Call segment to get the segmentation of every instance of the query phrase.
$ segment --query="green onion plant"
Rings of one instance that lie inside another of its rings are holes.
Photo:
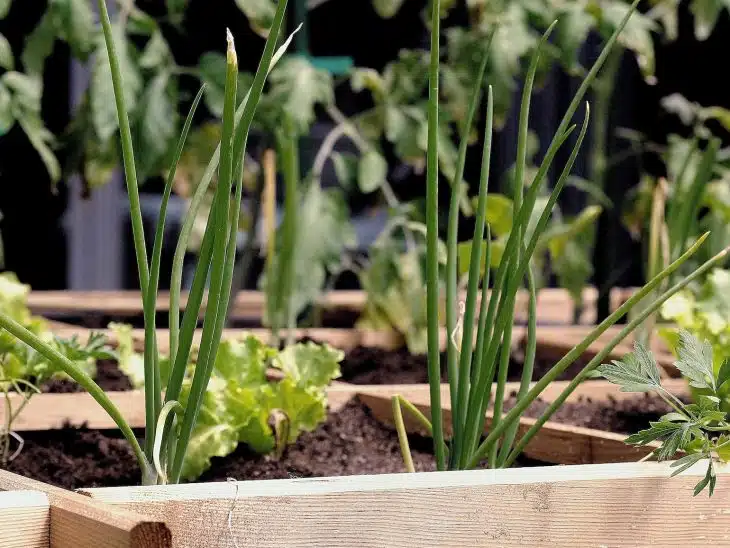
[[[480,306],[477,311],[479,284],[485,257],[488,265],[491,251],[489,227],[485,224],[494,109],[491,87],[487,91],[487,113],[477,211],[469,265],[466,298],[457,309],[457,242],[458,188],[462,178],[470,128],[481,94],[481,73],[475,80],[467,115],[461,131],[462,139],[451,197],[447,237],[446,326],[448,335],[447,366],[453,433],[451,440],[445,440],[441,406],[439,341],[438,188],[439,47],[440,1],[432,0],[428,119],[427,188],[427,273],[428,363],[431,404],[430,421],[409,405],[405,406],[433,435],[436,461],[438,470],[472,468],[485,462],[495,468],[509,466],[548,419],[582,381],[588,378],[611,350],[672,295],[721,261],[728,252],[727,248],[653,299],[585,367],[526,433],[517,438],[519,419],[528,407],[552,381],[556,380],[597,338],[674,273],[696,252],[706,238],[706,233],[655,276],[560,360],[538,382],[532,383],[532,370],[536,348],[535,285],[531,269],[531,257],[550,218],[551,212],[570,173],[588,128],[589,108],[586,102],[584,117],[574,145],[534,229],[528,230],[528,223],[539,192],[557,154],[577,128],[571,120],[639,1],[634,0],[631,8],[580,85],[560,123],[534,178],[528,186],[515,185],[513,225],[489,291],[489,269],[485,268]],[[530,295],[530,313],[525,361],[516,403],[508,413],[503,412],[516,295],[525,281]],[[540,57],[554,28],[555,22],[547,30],[531,58],[522,97],[519,121],[515,181],[522,181],[524,174],[531,92]],[[494,392],[493,419],[488,434],[483,438],[486,414]],[[410,462],[403,427],[399,424],[398,429],[406,463]],[[396,395],[393,400],[397,424],[405,399]],[[461,340],[457,336],[457,326],[461,332]]]
[[[113,419],[131,446],[142,470],[143,484],[179,482],[186,451],[213,368],[229,305],[236,248],[236,239],[242,192],[244,152],[252,122],[268,73],[284,52],[291,38],[276,48],[288,0],[279,0],[254,80],[250,90],[240,104],[236,105],[238,73],[236,50],[230,31],[227,36],[225,102],[220,145],[213,155],[191,201],[176,248],[170,287],[170,365],[168,378],[162,380],[155,328],[155,306],[159,281],[162,244],[166,212],[176,168],[202,92],[198,93],[188,115],[175,151],[164,190],[151,258],[149,262],[144,235],[133,146],[124,92],[124,84],[115,47],[112,24],[104,0],[97,0],[111,71],[120,131],[125,173],[139,278],[144,303],[145,342],[144,361],[146,419],[144,443],[140,443],[120,411],[91,377],[65,356],[7,315],[0,312],[0,327],[30,346],[85,388]],[[217,184],[185,310],[181,320],[180,298],[183,260],[196,215],[211,181],[217,172]],[[203,304],[206,284],[208,288],[201,339],[190,393],[184,406],[179,400],[186,368],[190,362],[194,332]]]

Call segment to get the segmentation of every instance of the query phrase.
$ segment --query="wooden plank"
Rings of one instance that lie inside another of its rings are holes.
[[[590,326],[540,326],[537,331],[537,344],[541,356],[559,359],[569,352],[573,347],[582,342],[594,327]],[[673,364],[677,360],[660,338],[655,337],[650,344],[658,364],[663,371],[663,377],[679,377],[680,373]],[[606,344],[624,327],[615,325],[609,328],[585,350],[584,356],[590,359],[604,349]],[[607,359],[619,359],[633,351],[633,344],[634,338],[632,334],[628,339],[619,343],[609,355]]]
[[[543,462],[557,464],[583,464],[629,462],[635,462],[650,452],[654,447],[635,447],[624,444],[625,435],[569,425],[548,421],[544,424],[525,449],[524,454],[529,457]],[[357,397],[369,408],[373,415],[382,423],[392,425],[392,409],[390,397],[382,392],[363,392]],[[413,391],[405,389],[401,394],[427,416],[431,413],[429,393],[419,388]],[[445,430],[448,436],[451,431],[451,410],[447,389],[442,391],[442,406]],[[409,413],[403,413],[406,429],[412,433],[427,434]],[[524,435],[538,420],[522,416],[519,423],[518,437]],[[485,427],[485,433],[489,430],[492,414],[488,412]]]
[[[65,394],[42,394],[34,396],[13,424],[13,430],[20,432],[27,431],[38,431],[63,427],[64,425],[79,426],[85,425],[94,429],[116,429],[116,425],[92,397],[87,393],[67,393]],[[350,385],[343,383],[334,383],[328,389],[329,406],[335,411],[357,394],[379,394],[387,398],[397,393],[403,394],[422,402],[427,401],[429,390],[428,385]],[[144,394],[140,389],[124,392],[108,392],[107,394],[133,428],[143,428],[145,423]],[[617,386],[605,381],[587,381],[579,386],[567,401],[575,401],[582,397],[589,397],[596,401],[608,401],[609,398],[620,399],[634,396],[620,391]],[[568,385],[564,380],[551,384],[543,393],[541,398],[545,401],[552,401]],[[675,394],[686,394],[686,383],[681,379],[668,379],[662,382],[668,390]],[[442,388],[442,400],[448,402],[448,386],[444,384]],[[508,383],[506,389],[508,393],[518,388],[518,383]],[[11,396],[11,404],[14,408],[20,403],[19,396]],[[4,406],[0,406],[0,425],[4,420]]]
[[[166,521],[172,532],[174,545],[180,548],[311,548],[323,546],[350,546],[388,548],[408,546],[433,548],[467,546],[474,548],[540,546],[726,546],[730,544],[730,477],[727,466],[720,467],[715,495],[692,497],[692,489],[707,468],[702,462],[676,478],[668,478],[671,471],[667,463],[630,463],[626,464],[567,466],[492,470],[237,482],[127,488],[90,489],[83,491],[97,499],[124,509],[134,509]]]
[[[524,450],[527,456],[545,462],[560,464],[593,464],[637,461],[659,445],[655,443],[644,447],[629,446],[624,443],[625,435],[547,421]],[[360,400],[369,407],[374,416],[383,423],[392,424],[392,411],[390,399],[395,394],[402,395],[422,411],[426,416],[430,416],[430,388],[426,385],[391,385],[387,386],[361,386]],[[585,381],[568,397],[567,402],[575,402],[585,398],[606,402],[632,397],[636,394],[621,392],[617,386],[605,381]],[[541,395],[541,399],[546,402],[554,401],[570,383],[565,381],[553,382]],[[450,431],[451,412],[450,407],[450,395],[448,385],[442,384],[441,389],[441,398],[446,431]],[[677,395],[686,395],[688,391],[686,382],[682,379],[668,379],[662,382],[666,389]],[[409,432],[425,435],[419,424],[404,412],[404,421]],[[522,435],[536,423],[535,419],[522,417],[517,435]],[[520,383],[507,383],[506,393],[516,390]],[[489,429],[489,420],[484,430]],[[493,415],[488,413],[488,420]]]
[[[61,428],[65,426],[84,426],[94,429],[116,429],[117,425],[90,395],[85,393],[40,394],[33,397],[12,425],[15,432],[38,431]],[[123,392],[108,392],[107,394],[120,411],[132,428],[143,428],[145,424],[144,392],[140,389]],[[334,383],[328,389],[329,407],[336,412],[359,391],[358,387],[342,383]],[[11,396],[11,406],[15,407],[21,402],[19,397]],[[4,424],[4,406],[0,406],[0,423]]]
[[[10,491],[27,490],[37,491],[46,494],[50,503],[50,545],[54,548],[163,548],[169,548],[171,544],[170,532],[164,522],[121,508],[113,508],[97,501],[93,501],[82,495],[58,488],[5,471],[0,469],[0,490]]]
[[[120,317],[142,315],[141,292],[134,290],[108,291],[64,291],[32,291],[28,297],[28,306],[35,314],[46,315],[81,315],[91,313]],[[235,318],[261,318],[265,305],[265,295],[259,291],[238,291],[232,313]],[[365,299],[364,292],[358,291],[339,290],[330,292],[322,299],[321,304],[324,308],[362,310]],[[157,312],[165,312],[169,310],[169,291],[159,291],[156,306]],[[184,309],[188,296],[184,292],[181,296],[181,308]]]
[[[37,491],[12,491],[0,492],[0,545],[4,548],[48,548],[50,544],[49,534],[50,526],[50,505],[47,495]]]
[[[118,427],[99,404],[87,392],[77,393],[39,394],[32,397],[25,408],[13,423],[12,428],[16,432],[38,431],[61,428],[66,425],[79,427],[84,426],[94,429],[114,429]],[[144,427],[145,420],[144,393],[140,389],[123,392],[107,392],[107,394],[133,428]],[[12,408],[16,408],[21,402],[20,397],[13,395],[10,400]],[[5,421],[5,408],[0,409],[0,421]]]
[[[391,350],[402,348],[403,340],[399,334],[393,331],[382,331],[358,329],[323,328],[304,328],[295,330],[294,339],[310,338],[333,346],[343,350],[349,350],[359,346],[370,347],[376,347]],[[95,330],[56,321],[50,324],[51,329],[58,336],[66,338],[76,336],[85,341],[92,331],[101,332],[107,336],[111,344],[116,344],[116,335],[112,331],[104,329]],[[223,339],[233,339],[241,337],[247,334],[252,334],[264,341],[269,340],[271,332],[267,329],[253,328],[255,329],[224,329],[223,334]],[[158,347],[161,352],[167,352],[169,348],[169,331],[165,329],[157,329],[157,335]],[[132,329],[132,336],[136,351],[142,351],[144,344],[144,329]],[[202,329],[197,329],[194,334],[193,339],[194,344],[200,344]],[[442,335],[442,342],[445,346],[445,331]]]
[[[32,291],[28,298],[28,305],[34,313],[42,315],[82,315],[92,313],[120,317],[142,315],[142,303],[140,291],[132,290],[124,291]],[[538,297],[538,317],[541,322],[569,324],[573,322],[573,302],[566,290],[558,288],[545,288],[540,291]],[[319,305],[327,309],[338,310],[362,311],[368,297],[363,291],[353,290],[335,290],[327,293],[319,300]],[[263,314],[265,303],[265,295],[259,291],[238,291],[232,312],[233,317],[239,319],[259,319]],[[595,305],[599,294],[594,287],[587,287],[583,292],[584,309],[579,322],[590,325],[596,321]],[[516,302],[517,318],[522,321],[526,318],[528,295],[523,289],[518,293]],[[159,313],[169,311],[169,292],[161,291],[158,296],[156,308]],[[611,308],[615,309],[626,299],[627,290],[615,289],[611,293]],[[181,298],[181,307],[185,306],[187,295],[183,294]]]

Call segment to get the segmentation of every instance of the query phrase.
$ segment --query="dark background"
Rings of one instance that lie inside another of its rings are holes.
[[[69,196],[64,182],[52,193],[45,168],[20,129],[16,127],[0,139],[0,209],[4,217],[0,225],[5,248],[5,268],[17,272],[21,280],[38,289],[66,288],[67,247],[61,221]],[[646,86],[630,53],[624,58],[612,107],[612,127],[631,127],[647,135],[650,141],[663,143],[668,133],[683,131],[677,120],[661,112],[659,99],[675,91],[703,105],[730,106],[728,84],[715,76],[727,50],[728,17],[724,11],[711,37],[702,43],[694,40],[691,17],[684,3],[678,40],[669,44],[655,40],[657,85]],[[344,55],[352,57],[356,65],[380,69],[403,48],[426,47],[428,38],[420,16],[425,1],[407,0],[397,16],[385,21],[372,11],[371,0],[332,0],[310,13],[310,52],[316,56]],[[242,70],[254,70],[263,41],[248,29],[248,23],[233,2],[191,1],[184,25],[184,36],[171,29],[166,34],[180,65],[195,65],[200,54],[220,46],[220,28],[230,27],[236,36]],[[614,280],[616,285],[636,285],[642,281],[638,246],[617,222],[621,201],[630,187],[638,182],[638,161],[629,161],[610,171],[606,192],[617,206],[600,218],[597,250],[594,260],[596,273],[594,284],[601,288]],[[58,135],[69,120],[69,53],[60,41],[46,65],[43,116],[48,127]],[[546,141],[570,99],[577,83],[556,69],[534,101],[532,119],[534,128]],[[16,2],[8,18],[0,23],[0,29],[19,56],[24,38],[36,24],[45,6],[41,1]],[[513,160],[517,125],[513,114],[495,143],[493,173],[498,176]],[[346,83],[337,88],[337,104],[348,115],[368,106],[366,99],[353,94]],[[407,173],[394,183],[396,192],[404,198],[423,195],[424,180]],[[563,209],[572,213],[582,207],[583,199],[579,193],[568,188],[562,198]],[[138,0],[137,6],[155,15],[164,13],[164,0]],[[583,53],[587,63],[597,56],[596,40],[588,40]],[[467,180],[477,180],[478,154],[467,166]],[[611,136],[608,143],[613,152],[626,145]],[[576,174],[585,174],[585,152],[576,165]],[[457,10],[451,16],[455,22],[465,15]],[[662,167],[649,163],[643,167],[658,171]],[[356,210],[364,204],[352,203]]]

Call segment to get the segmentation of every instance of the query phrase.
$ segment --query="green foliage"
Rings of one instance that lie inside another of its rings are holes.
[[[661,317],[678,327],[662,326],[658,332],[665,340],[671,350],[680,357],[680,363],[684,364],[681,352],[682,346],[680,334],[684,330],[694,337],[705,342],[702,351],[706,361],[708,355],[713,357],[712,364],[712,377],[719,375],[724,363],[730,360],[730,271],[715,268],[701,284],[697,284],[678,293],[668,300],[661,308]],[[730,410],[730,386],[721,383],[714,387],[703,386],[703,379],[709,376],[709,366],[705,364],[699,375],[689,370],[689,374],[685,373],[692,381],[693,393],[698,394],[706,393],[705,388],[713,390],[721,397],[723,410]]]
[[[635,344],[635,351],[624,358],[598,367],[598,373],[619,386],[623,392],[655,392],[675,410],[663,416],[658,421],[650,423],[650,427],[626,438],[625,443],[642,446],[658,440],[662,444],[651,453],[660,461],[673,459],[677,453],[686,453],[671,465],[674,469],[672,476],[679,474],[706,458],[708,462],[707,473],[694,489],[695,496],[706,488],[712,497],[716,481],[713,460],[727,462],[730,426],[726,411],[721,409],[721,401],[724,396],[719,391],[730,375],[730,365],[713,370],[713,352],[710,343],[697,338],[686,331],[679,331],[678,350],[679,358],[676,365],[693,387],[704,389],[703,394],[697,396],[693,404],[684,404],[662,387],[658,368],[652,353],[640,344]]]
[[[273,0],[235,0],[238,7],[247,17],[251,26],[254,31],[263,36],[268,36],[268,30],[271,26],[276,10],[276,6]]]
[[[571,296],[579,302],[586,282],[593,273],[590,249],[580,244],[585,235],[594,225],[603,210],[600,206],[589,206],[573,218],[565,219],[558,206],[554,206],[552,216],[548,226],[538,239],[533,259],[535,266],[535,273],[544,276],[549,276],[548,268],[557,276],[561,286],[568,290]],[[512,199],[497,193],[487,195],[486,218],[495,239],[491,242],[491,268],[497,269],[500,265],[505,246],[509,238],[514,221],[514,209]],[[527,245],[547,203],[547,195],[536,199],[536,206],[528,223],[524,238]],[[459,273],[463,275],[467,272],[471,253],[471,240],[459,243],[458,249],[459,263]]]
[[[5,37],[0,32],[0,68],[10,71],[14,69],[14,59],[11,47],[9,43]]]
[[[289,346],[280,351],[266,345],[250,334],[237,340],[224,340],[218,350],[211,379],[204,395],[197,424],[193,432],[181,475],[190,481],[198,478],[210,465],[212,457],[223,457],[234,451],[239,443],[245,443],[255,452],[266,453],[282,449],[276,446],[276,434],[270,423],[273,415],[278,413],[286,422],[288,435],[284,441],[285,445],[294,443],[302,432],[313,431],[326,417],[326,388],[332,380],[340,376],[339,363],[345,354],[326,345],[319,345],[309,342]],[[130,326],[113,325],[119,341],[120,367],[137,388],[144,386],[143,357],[133,351]],[[180,400],[184,407],[191,389],[195,363],[188,365]],[[280,379],[270,380],[267,375],[268,365],[278,370],[284,375]]]
[[[5,410],[4,423],[0,425],[0,465],[5,465],[19,454],[23,446],[23,440],[13,429],[13,424],[33,396],[41,391],[39,386],[51,378],[69,378],[55,363],[9,333],[5,330],[0,330],[0,395]],[[27,306],[27,298],[30,287],[20,283],[13,273],[6,272],[0,274],[0,313],[10,318],[45,342],[48,346],[71,362],[75,367],[91,376],[96,374],[96,360],[116,358],[107,344],[106,337],[99,333],[91,333],[87,342],[83,343],[76,337],[64,339],[55,336],[42,318],[33,316]],[[16,451],[11,451],[11,445],[14,439],[17,443]]]
[[[107,345],[105,337],[99,333],[92,333],[86,343],[82,344],[77,338],[63,339],[55,336],[43,318],[32,315],[27,305],[27,299],[30,287],[19,282],[15,274],[8,272],[0,273],[0,311],[39,337],[58,351],[91,376],[95,375],[97,359],[111,359],[117,357]],[[67,378],[52,362],[12,336],[3,329],[0,333],[0,378],[31,380],[38,384],[52,377]]]
[[[41,84],[39,80],[22,73],[14,71],[9,71],[0,76],[0,128],[6,132],[16,123],[21,127],[39,155],[50,175],[52,182],[57,182],[60,177],[60,167],[52,149],[55,142],[54,136],[46,129],[41,120]]]
[[[315,119],[314,106],[319,105],[326,105],[332,103],[334,99],[333,80],[329,73],[313,66],[311,62],[303,57],[297,56],[289,56],[282,59],[274,68],[269,76],[270,87],[262,101],[261,108],[262,112],[261,117],[266,118],[269,128],[277,127],[275,123],[282,120],[282,111],[290,116],[294,124],[295,132],[299,135],[305,134]]]
[[[290,298],[291,313],[296,317],[317,300],[321,294],[328,275],[337,271],[344,253],[355,246],[356,239],[343,193],[340,189],[322,189],[317,183],[311,182],[303,191],[297,208],[295,238],[293,249],[294,261],[292,292]],[[268,310],[264,319],[266,325],[274,325],[272,314],[279,314],[278,326],[287,325],[288,319],[285,306],[282,302],[276,310]],[[276,234],[276,248],[271,271],[276,273],[280,272],[278,264],[283,246],[283,223]],[[267,302],[274,285],[268,283],[268,276],[263,276],[260,282],[261,287],[267,292]]]
[[[416,216],[412,207],[405,206],[392,212],[387,225],[370,248],[368,260],[363,268],[358,269],[359,281],[368,298],[356,326],[365,329],[393,329],[402,334],[410,353],[421,354],[426,353],[427,333],[427,320],[426,301],[423,289],[426,277],[426,248],[425,241],[426,227]],[[438,256],[440,263],[446,263],[446,247],[440,242]]]

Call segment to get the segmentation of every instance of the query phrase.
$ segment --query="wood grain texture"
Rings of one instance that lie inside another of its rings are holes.
[[[537,330],[537,343],[539,356],[543,358],[551,358],[557,361],[585,339],[593,328],[593,326],[540,326]],[[651,343],[651,348],[662,371],[663,378],[680,376],[679,372],[674,365],[676,359],[659,337],[655,337]],[[587,348],[583,356],[590,359],[603,350],[608,342],[619,333],[623,326],[614,325],[609,328],[595,341]],[[620,359],[627,354],[633,351],[634,339],[633,335],[617,345],[609,355],[607,359]]]
[[[120,508],[114,508],[79,494],[55,487],[8,472],[0,469],[0,491],[32,490],[44,493],[50,503],[50,547],[57,548],[168,548],[172,545],[170,532],[163,522]]]
[[[93,313],[118,317],[142,315],[142,303],[140,291],[126,290],[124,291],[32,291],[28,298],[28,305],[34,313],[44,315],[73,315]],[[573,302],[566,290],[558,288],[545,288],[538,293],[538,317],[541,322],[570,324],[573,320]],[[231,316],[237,319],[259,319],[263,314],[265,303],[264,293],[257,291],[239,291],[236,296]],[[362,311],[367,297],[363,291],[351,290],[337,290],[329,292],[320,299],[319,304],[326,309]],[[583,291],[584,308],[579,322],[590,325],[596,321],[595,307],[598,294],[595,288],[589,287]],[[526,319],[528,294],[523,290],[518,293],[516,303],[516,318],[521,321]],[[614,289],[611,293],[611,309],[616,309],[634,290]],[[169,292],[161,291],[158,296],[156,307],[159,312],[169,311]],[[184,293],[181,297],[181,308],[185,306],[187,297]]]
[[[650,452],[656,445],[641,447],[629,446],[624,443],[625,435],[547,421],[524,449],[525,456],[547,463],[560,464],[581,464],[635,462]],[[374,392],[363,392],[358,397],[370,410],[374,417],[384,424],[393,425],[392,417],[391,396]],[[430,398],[427,390],[404,390],[401,394],[428,417],[431,413]],[[447,386],[442,389],[442,406],[445,432],[450,436],[451,428],[451,412]],[[403,413],[404,423],[408,432],[426,435],[425,429],[408,413]],[[518,438],[526,433],[537,421],[531,418],[523,417],[519,421]],[[488,432],[492,417],[490,410],[485,426],[485,433]]]
[[[9,491],[0,493],[0,548],[48,548],[50,544],[49,534],[50,528],[50,504],[46,494],[36,491]]]
[[[13,424],[13,429],[19,432],[60,428],[67,424],[74,426],[81,426],[85,424],[90,428],[99,429],[116,429],[116,425],[88,393],[68,393],[64,394],[41,394],[34,396]],[[329,408],[336,410],[357,394],[376,394],[387,398],[397,393],[406,394],[422,402],[427,402],[429,391],[428,385],[352,385],[334,382],[328,389]],[[144,394],[140,389],[126,392],[109,392],[108,395],[133,428],[143,428],[145,423]],[[587,381],[578,387],[567,401],[575,401],[582,397],[589,397],[597,401],[607,401],[609,397],[615,399],[620,399],[633,396],[631,394],[620,392],[617,387],[606,381]],[[565,381],[553,382],[543,393],[542,400],[553,401],[567,385]],[[666,388],[674,394],[680,395],[687,393],[686,384],[682,379],[668,379],[662,382]],[[447,403],[449,394],[447,385],[442,385],[442,400]],[[507,392],[518,389],[518,383],[507,383]],[[4,419],[5,407],[0,405],[0,424]],[[19,398],[11,396],[11,405],[15,406],[20,403]]]
[[[394,331],[382,331],[359,329],[322,328],[303,328],[294,330],[294,339],[309,338],[335,347],[346,351],[359,346],[372,347],[394,350],[403,347],[403,337]],[[106,329],[89,329],[62,322],[54,321],[49,324],[52,330],[57,336],[67,338],[76,336],[85,341],[92,331],[105,333],[111,345],[116,345],[116,333]],[[239,329],[235,328],[223,330],[223,339],[236,339],[248,334],[252,334],[263,341],[268,341],[271,333],[268,329],[255,328],[251,329]],[[156,332],[159,351],[166,353],[169,348],[169,330],[159,328]],[[132,337],[135,349],[141,353],[144,348],[144,329],[132,329]],[[202,336],[202,329],[196,329],[193,336],[193,344],[199,344]],[[444,332],[442,338],[444,346],[446,339]]]
[[[701,464],[670,480],[667,463],[631,463],[625,464],[573,466],[309,479],[256,481],[155,487],[92,489],[85,492],[113,506],[145,512],[169,523],[175,548],[303,548],[352,546],[380,548],[423,547],[625,546],[730,546],[730,477],[725,466],[719,469],[718,486],[712,499],[705,496],[692,497],[692,489],[706,469]]]

